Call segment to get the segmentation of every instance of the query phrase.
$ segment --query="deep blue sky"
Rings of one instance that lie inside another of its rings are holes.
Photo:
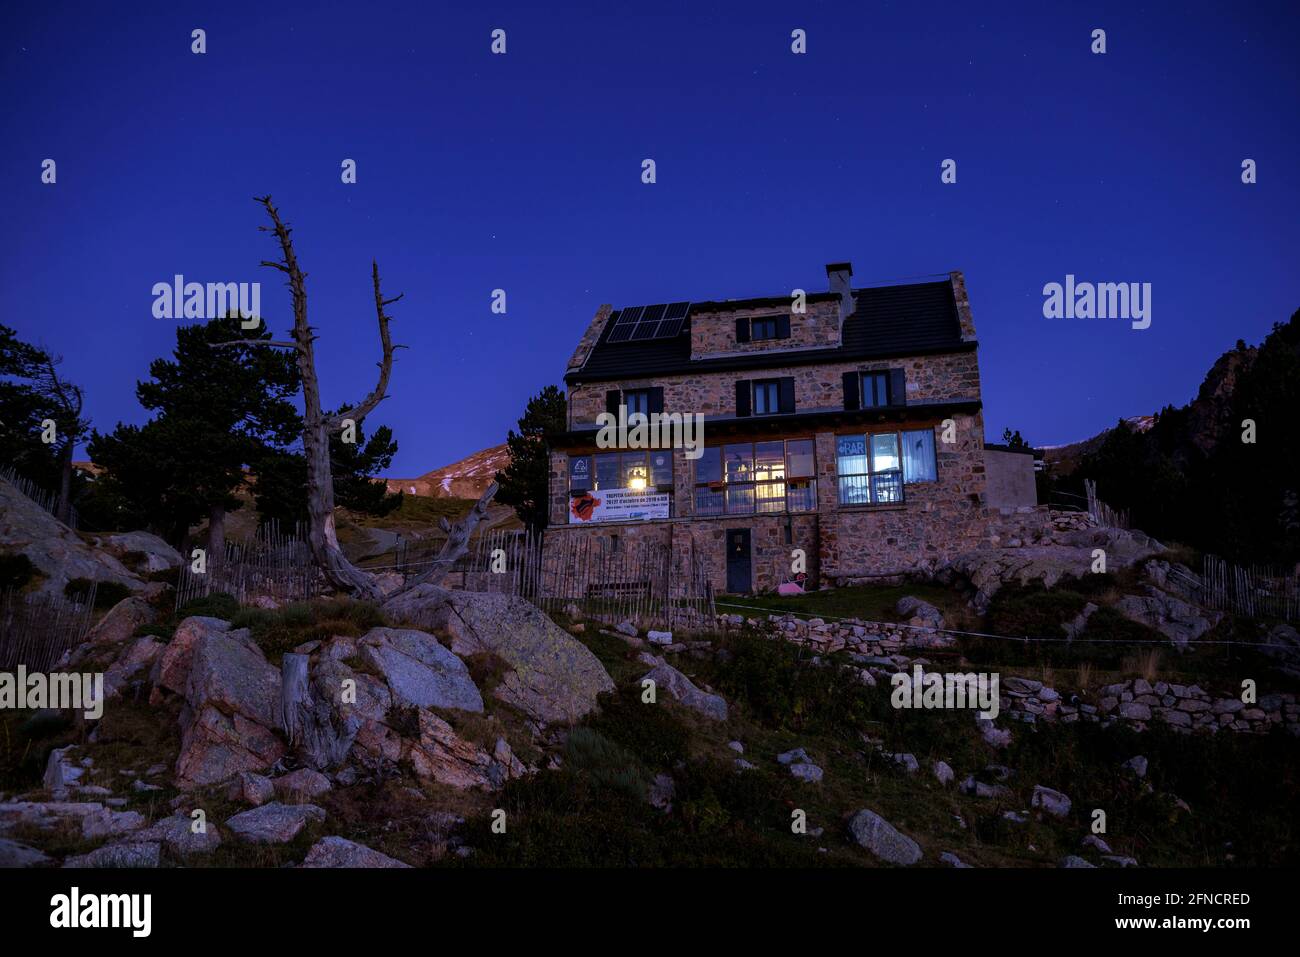
[[[150,287],[178,272],[195,281],[263,281],[263,311],[277,333],[291,324],[287,291],[259,261],[276,255],[252,196],[270,192],[297,231],[327,404],[353,400],[371,387],[378,350],[369,282],[370,258],[378,258],[388,294],[406,293],[394,312],[399,355],[390,393],[373,420],[393,425],[401,447],[392,473],[413,476],[503,440],[530,394],[561,379],[568,355],[598,305],[785,294],[793,287],[825,289],[824,263],[851,259],[858,282],[964,269],[977,325],[989,438],[1009,425],[1044,445],[1083,438],[1123,417],[1190,400],[1210,363],[1239,338],[1255,343],[1300,305],[1297,4],[978,4],[836,2],[631,4],[243,3],[74,4],[6,1],[0,19],[1,279],[9,325],[65,354],[67,372],[86,387],[96,426],[143,421],[133,385],[174,342],[173,322],[152,318]],[[1043,319],[1041,288],[1070,272],[1086,280],[1152,282],[1154,321],[1146,332],[1115,322]],[[489,32],[507,29],[508,54],[491,56]],[[508,315],[490,313],[490,290],[507,289]],[[58,160],[58,185],[41,185],[40,162]],[[809,53],[790,53],[790,31],[807,29]],[[958,184],[941,185],[939,163],[957,159]],[[1092,28],[1107,30],[1108,53],[1089,53]],[[342,159],[358,160],[358,184],[340,183]],[[1240,162],[1258,161],[1258,185],[1240,183]],[[208,53],[190,53],[192,28],[207,29]],[[658,161],[658,184],[639,182],[644,157]]]

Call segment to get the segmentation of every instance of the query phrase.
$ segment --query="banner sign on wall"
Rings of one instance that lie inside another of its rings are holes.
[[[591,522],[640,520],[666,518],[670,517],[671,494],[648,490],[617,488],[587,491],[571,498],[569,520],[571,524],[581,524]]]

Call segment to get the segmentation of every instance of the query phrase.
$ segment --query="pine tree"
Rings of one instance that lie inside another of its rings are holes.
[[[210,344],[271,337],[265,328],[252,332],[242,329],[237,318],[231,317],[179,328],[173,359],[156,359],[150,366],[151,379],[137,383],[137,398],[156,417],[143,427],[120,425],[109,435],[94,434],[90,444],[91,457],[107,470],[104,493],[116,500],[124,518],[143,519],[178,543],[189,526],[208,518],[208,554],[218,557],[224,552],[224,516],[242,505],[235,493],[245,480],[245,470],[273,449],[286,447],[301,429],[301,418],[291,400],[299,386],[298,372],[290,355],[243,345],[214,350]]]
[[[499,501],[514,507],[521,520],[531,529],[537,530],[547,526],[549,511],[549,455],[547,436],[564,430],[566,425],[566,404],[564,392],[554,385],[546,387],[537,395],[529,399],[523,416],[518,420],[519,432],[509,431],[507,440],[510,462],[496,477],[500,487],[496,497]]]

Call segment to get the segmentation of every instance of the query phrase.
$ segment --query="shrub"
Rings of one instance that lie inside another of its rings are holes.
[[[21,589],[30,583],[37,571],[25,554],[17,553],[13,554],[0,554],[0,591]]]
[[[1020,637],[1065,637],[1060,626],[1077,616],[1087,602],[1086,598],[1077,591],[1065,588],[1046,589],[1040,581],[1025,585],[1013,583],[1005,585],[998,591],[990,604],[987,617],[988,629],[996,634]]]
[[[272,663],[277,663],[283,654],[304,643],[315,640],[323,641],[335,635],[358,637],[373,628],[386,625],[387,621],[376,604],[345,599],[333,599],[324,601],[293,603],[274,610],[250,608],[238,610],[229,617],[233,628],[250,628],[253,638]]]
[[[128,587],[119,583],[110,581],[95,581],[85,578],[78,578],[67,581],[64,590],[65,595],[72,600],[84,600],[93,588],[95,591],[94,610],[107,610],[132,594]]]
[[[845,727],[858,727],[881,716],[878,704],[888,708],[887,696],[870,696],[855,674],[829,661],[825,667],[812,667],[799,659],[807,657],[807,652],[791,643],[742,632],[725,636],[719,643],[722,664],[717,665],[714,680],[727,700],[745,704],[762,723],[773,728],[834,734]]]

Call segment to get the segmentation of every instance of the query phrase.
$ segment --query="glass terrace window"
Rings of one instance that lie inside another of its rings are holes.
[[[672,454],[670,450],[654,451],[617,452],[574,456],[569,456],[569,488],[571,492],[579,492],[615,489],[644,489],[672,492]]]
[[[780,410],[779,389],[779,380],[756,380],[753,385],[753,407],[755,415],[777,414]]]
[[[600,453],[593,455],[572,455],[568,461],[568,483],[571,496],[577,498],[584,493],[620,489],[673,494],[672,450],[651,450],[642,451]]]
[[[695,466],[695,510],[697,515],[754,514],[812,511],[816,506],[813,439],[799,439],[731,444],[706,448]]]
[[[938,480],[933,430],[914,430],[841,436],[837,436],[837,468],[840,505],[860,505],[900,503],[904,501],[903,484]]]

